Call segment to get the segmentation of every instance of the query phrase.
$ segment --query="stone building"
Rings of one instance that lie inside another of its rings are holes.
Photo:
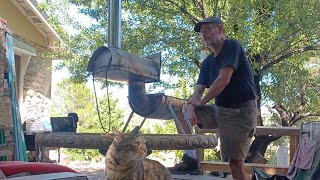
[[[1,0],[0,3],[0,125],[12,125],[11,105],[7,80],[4,75],[7,71],[6,48],[6,43],[5,34],[10,33],[13,37],[15,64],[17,97],[19,105],[21,118],[22,122],[23,122],[29,119],[35,119],[39,120],[50,117],[51,80],[51,71],[52,59],[45,58],[44,53],[49,51],[53,51],[56,43],[60,42],[60,38],[47,21],[47,15],[37,9],[37,4],[36,0]]]

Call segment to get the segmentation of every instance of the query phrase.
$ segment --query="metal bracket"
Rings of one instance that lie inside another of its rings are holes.
[[[145,116],[144,118],[140,124],[139,129],[139,131],[142,127],[146,119]]]
[[[134,111],[132,111],[129,116],[127,121],[122,131],[123,134],[125,132],[130,121],[133,115]]]
[[[122,131],[123,134],[126,130],[127,128],[127,127],[130,122],[132,117],[133,117],[134,111],[132,111],[129,116],[127,122],[126,122],[124,127]],[[144,117],[144,118],[140,124],[139,129],[140,130],[145,122],[146,121],[146,117]]]
[[[168,108],[170,111],[176,124],[178,129],[179,129],[182,134],[186,134],[176,114],[172,107],[171,102],[168,103]],[[186,121],[187,126],[191,133],[192,134],[194,134],[194,132],[188,116],[185,110],[185,105],[183,105],[182,108],[182,112],[184,116],[184,120]],[[129,114],[128,120],[127,120],[123,129],[122,132],[123,133],[125,132],[129,124],[134,113],[134,111],[131,111],[130,116]],[[144,118],[140,124],[140,128],[139,126],[140,130],[145,122],[146,118],[146,117],[144,117]]]
[[[168,107],[173,117],[178,129],[180,130],[182,134],[186,134],[183,128],[182,127],[181,123],[180,123],[178,118],[175,113],[172,107],[171,102],[169,102],[168,105]]]
[[[185,110],[185,105],[183,105],[182,108],[182,112],[184,116],[184,118],[186,122],[187,126],[189,129],[192,135],[193,133],[194,135],[194,132],[189,118]]]

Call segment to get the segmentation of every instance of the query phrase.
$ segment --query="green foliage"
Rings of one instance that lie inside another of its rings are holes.
[[[221,161],[220,152],[215,149],[204,149],[204,160],[207,161]]]
[[[62,153],[63,152],[66,153],[66,154],[71,156],[71,160],[76,161],[91,161],[96,157],[97,157],[101,156],[98,150],[81,149],[75,149],[72,148],[68,149],[63,149]]]
[[[152,92],[162,87],[160,91],[163,92],[168,89],[174,90],[174,97],[187,98],[191,93],[199,70],[195,63],[200,57],[200,50],[203,46],[201,40],[193,30],[194,24],[205,17],[213,15],[220,16],[225,23],[225,32],[227,36],[238,39],[245,48],[255,73],[260,79],[257,84],[261,86],[262,104],[272,109],[273,105],[280,104],[289,112],[286,121],[290,121],[294,124],[300,121],[319,119],[320,111],[319,91],[320,87],[319,71],[320,67],[319,56],[320,18],[320,3],[316,0],[257,0],[230,0],[226,1],[210,0],[203,1],[181,0],[172,1],[168,0],[123,0],[122,33],[122,49],[129,52],[141,56],[145,56],[162,51],[161,75],[168,77],[160,82],[151,84],[148,92]],[[51,22],[62,38],[64,45],[58,48],[58,52],[51,57],[62,57],[66,60],[60,65],[69,69],[73,81],[80,82],[86,81],[90,77],[86,69],[90,57],[96,48],[106,43],[108,24],[108,2],[104,0],[85,1],[81,0],[58,0],[48,2],[42,5],[45,10],[50,12]],[[93,20],[87,28],[68,16],[69,9],[73,5],[77,6],[80,13],[89,17]],[[284,117],[275,112],[270,119],[279,125]],[[169,132],[177,132],[167,123],[168,128],[158,127],[157,133]],[[76,33],[71,34],[62,28],[69,24],[75,29]]]
[[[96,110],[94,94],[84,83],[75,83],[69,79],[65,79],[57,84],[57,88],[53,95],[53,99],[52,116],[65,116],[71,112],[76,112],[79,118],[77,132],[80,133],[103,133],[107,132],[113,128],[119,129],[123,124],[124,110],[117,107],[118,99],[114,98],[112,94],[109,94],[109,97],[105,95],[98,97],[99,109],[101,120],[99,118]],[[72,159],[77,160],[90,160],[95,157],[99,155],[98,150],[74,149],[67,149],[63,151],[70,155],[71,155]]]
[[[237,1],[231,0],[222,2],[218,1],[209,1],[199,2],[180,0],[176,1],[134,0],[127,0],[123,2],[124,13],[122,21],[122,39],[123,49],[131,53],[143,56],[162,51],[162,74],[167,75],[171,78],[178,77],[178,81],[171,81],[165,80],[160,83],[155,83],[150,86],[150,92],[160,86],[166,89],[175,89],[177,97],[187,98],[192,91],[198,70],[192,62],[198,60],[202,44],[197,36],[192,30],[194,24],[205,16],[214,15],[220,15],[225,23],[225,31],[228,36],[236,38],[241,41],[248,51],[248,55],[252,63],[256,73],[263,77],[261,83],[264,103],[282,103],[285,98],[292,99],[285,103],[291,105],[301,86],[301,82],[309,82],[315,84],[318,80],[311,79],[305,65],[310,61],[310,57],[318,57],[318,53],[307,53],[314,52],[302,48],[312,46],[319,50],[318,39],[320,32],[317,28],[320,24],[319,18],[319,4],[315,1],[308,1],[296,0],[288,2],[284,0],[278,1],[274,0],[246,1]],[[79,28],[80,33],[71,39],[75,40],[70,47],[75,48],[72,53],[76,58],[64,62],[74,76],[88,77],[85,70],[89,58],[95,48],[105,43],[106,34],[108,5],[106,1],[96,1],[88,2],[71,0],[70,3],[78,6],[80,12],[97,21],[88,28]],[[264,83],[271,80],[274,87],[269,87],[269,83]],[[299,79],[291,75],[299,73]],[[313,93],[308,90],[312,95],[307,99],[313,99]],[[284,82],[288,82],[291,86],[285,86]]]
[[[64,116],[68,114],[70,112],[77,112],[79,117],[79,121],[80,125],[82,124],[81,120],[89,119],[90,118],[94,117],[94,98],[90,89],[86,87],[85,83],[74,83],[69,79],[63,79],[62,81],[57,84],[57,89],[53,93],[53,105],[52,114],[55,115],[60,115]]]

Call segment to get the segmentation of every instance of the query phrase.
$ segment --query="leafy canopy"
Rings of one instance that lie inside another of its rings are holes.
[[[258,80],[257,84],[261,90],[261,101],[268,105],[273,104],[284,106],[286,111],[291,109],[295,112],[301,105],[301,96],[303,100],[304,112],[311,112],[315,115],[319,114],[319,76],[314,76],[314,71],[319,72],[319,60],[320,10],[320,5],[317,0],[294,0],[290,1],[284,0],[261,0],[257,1],[249,0],[228,0],[224,1],[214,0],[199,1],[195,0],[165,0],[161,1],[153,0],[122,0],[123,11],[122,18],[122,49],[136,55],[145,56],[158,52],[162,52],[162,75],[168,75],[170,80],[175,77],[177,81],[164,80],[160,83],[156,83],[151,87],[162,86],[166,88],[184,89],[185,94],[179,94],[180,97],[187,97],[192,90],[195,78],[197,77],[198,69],[194,63],[199,59],[200,51],[203,45],[199,37],[193,31],[194,24],[205,17],[213,15],[220,16],[225,23],[225,31],[227,36],[238,39],[246,49],[248,56]],[[71,24],[79,33],[69,35],[63,30],[64,44],[61,55],[67,58],[61,65],[67,67],[76,81],[85,81],[90,76],[86,70],[89,59],[95,49],[106,43],[108,24],[108,1],[102,0],[87,1],[83,0],[60,0],[56,1],[49,1],[45,7],[56,7],[46,9],[54,17],[60,17],[65,14],[64,19],[59,18],[54,21],[58,26]],[[68,7],[77,6],[80,13],[92,18],[92,23],[87,27],[83,26],[68,16]],[[311,68],[310,64],[311,60],[316,65]],[[62,2],[64,6],[56,6]]]

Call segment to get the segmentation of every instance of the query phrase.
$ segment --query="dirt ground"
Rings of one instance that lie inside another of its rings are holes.
[[[82,174],[86,174],[87,175],[89,180],[105,180],[104,168],[105,168],[104,164],[103,162],[99,163],[91,162],[71,162],[68,164],[65,165],[73,169]]]
[[[77,171],[82,174],[86,174],[89,180],[105,180],[105,176],[104,171],[105,166],[103,162],[95,163],[97,162],[70,162],[69,164],[65,164],[65,166],[67,166]],[[176,180],[221,180],[226,180],[223,178],[203,176],[197,176],[177,175],[173,175],[173,179]]]

